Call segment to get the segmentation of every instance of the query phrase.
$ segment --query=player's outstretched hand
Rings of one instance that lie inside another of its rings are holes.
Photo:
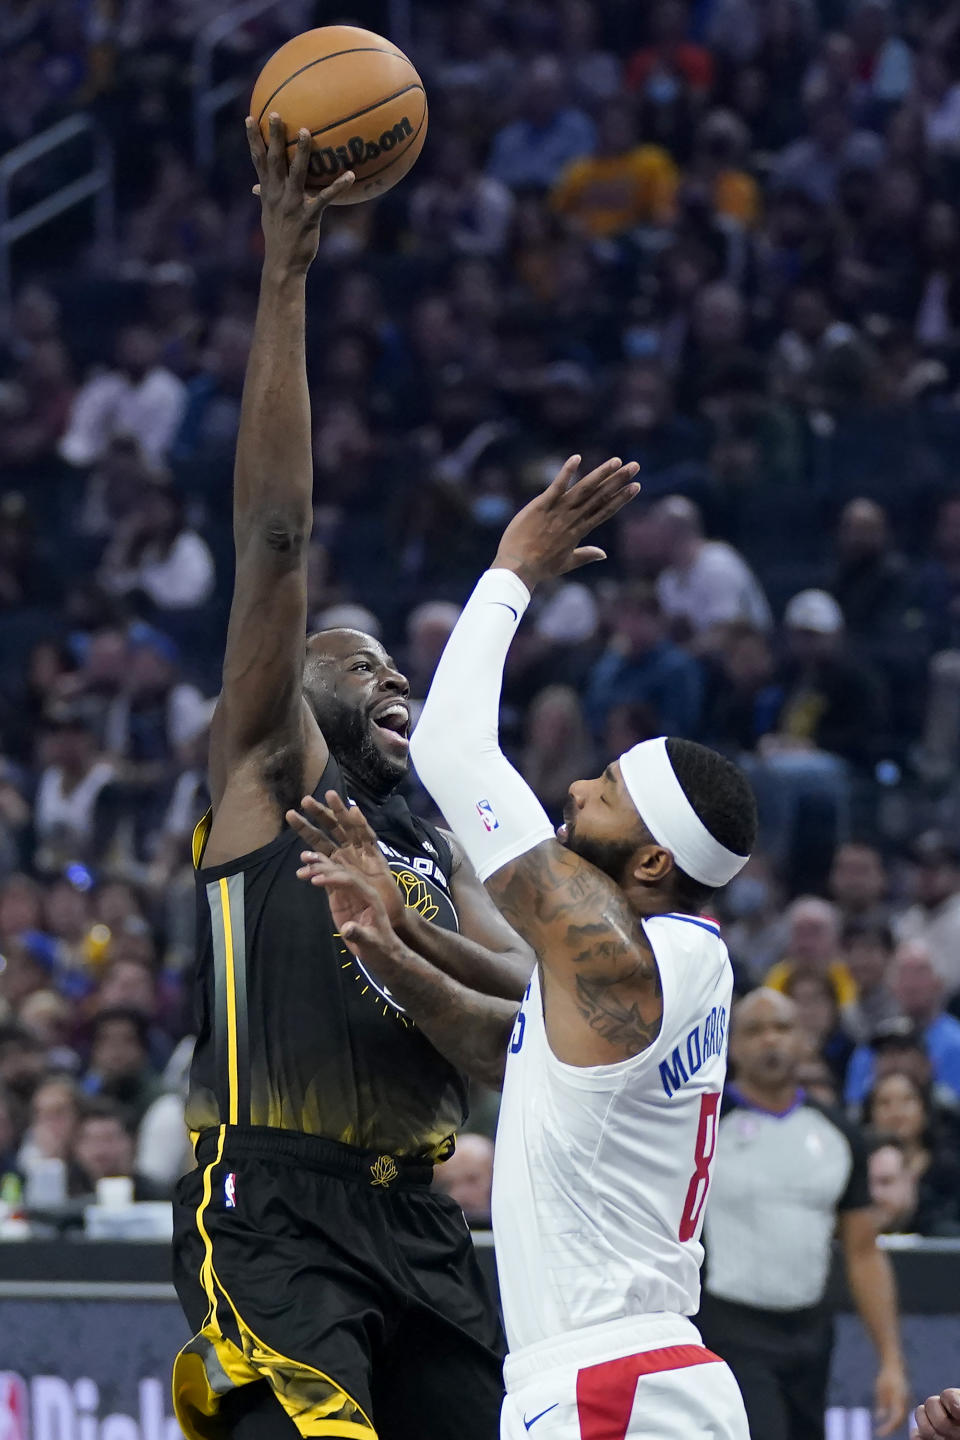
[[[399,890],[372,830],[358,806],[347,806],[338,794],[331,790],[326,793],[326,805],[308,795],[302,800],[303,813],[291,809],[286,815],[287,822],[300,836],[307,848],[301,854],[301,866],[297,872],[298,878],[322,887],[327,871],[321,862],[335,860],[340,867],[361,877],[376,890],[391,926],[398,926],[403,920],[403,907]]]
[[[394,929],[378,888],[354,867],[317,855],[309,864],[311,884],[323,887],[327,893],[332,918],[339,934],[353,953],[372,960],[385,955],[395,955],[405,949]]]
[[[915,1412],[916,1428],[911,1435],[922,1440],[960,1440],[960,1388],[951,1388],[943,1391],[941,1395],[928,1398]]]
[[[269,146],[265,145],[258,123],[249,115],[245,123],[248,142],[258,181],[253,190],[261,199],[266,261],[306,272],[315,257],[319,242],[319,223],[326,208],[353,185],[355,177],[352,171],[347,171],[326,188],[317,192],[307,188],[312,140],[308,130],[300,129],[293,157],[289,161],[285,128],[279,114],[271,113],[269,120]]]
[[[625,464],[618,458],[612,458],[582,479],[575,479],[582,459],[576,455],[569,458],[549,487],[521,510],[509,524],[501,540],[492,568],[512,569],[531,591],[537,583],[606,558],[602,549],[580,543],[588,534],[607,521],[640,492],[640,486],[634,479],[640,467],[634,462]]]

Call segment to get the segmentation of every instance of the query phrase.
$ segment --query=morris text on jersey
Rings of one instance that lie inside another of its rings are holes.
[[[674,1048],[669,1058],[660,1063],[659,1072],[665,1095],[670,1098],[699,1071],[704,1063],[714,1055],[723,1055],[726,1043],[727,1015],[725,1006],[715,1007],[696,1025],[692,1028],[682,1042]]]

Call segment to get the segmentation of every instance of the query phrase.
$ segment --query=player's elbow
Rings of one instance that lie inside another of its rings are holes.
[[[249,546],[254,545],[280,558],[299,559],[309,542],[311,519],[309,512],[298,506],[271,505],[245,517],[237,526],[237,547],[239,551]]]

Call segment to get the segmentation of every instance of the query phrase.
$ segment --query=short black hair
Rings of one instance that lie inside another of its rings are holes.
[[[149,1048],[149,1024],[145,1016],[138,1011],[128,1007],[117,1006],[106,1008],[98,1012],[93,1019],[91,1030],[91,1042],[95,1043],[102,1028],[107,1024],[118,1021],[125,1022],[135,1029],[141,1048],[147,1052]]]
[[[885,920],[856,917],[847,921],[842,930],[842,943],[845,948],[858,940],[872,941],[891,954],[895,948],[895,940],[891,926]]]
[[[737,855],[748,856],[755,844],[757,828],[757,809],[754,795],[746,776],[734,763],[709,747],[684,739],[669,737],[666,742],[667,755],[683,792],[705,827],[717,842]],[[713,889],[693,879],[678,867],[675,871],[677,900],[692,910],[700,909],[714,893]]]
[[[116,1121],[131,1139],[135,1136],[135,1127],[128,1112],[116,1102],[104,1096],[92,1096],[83,1101],[77,1121],[77,1130],[87,1121],[108,1120]]]
[[[20,1051],[29,1051],[34,1053],[44,1050],[43,1043],[17,1019],[0,1022],[0,1053],[12,1049]]]

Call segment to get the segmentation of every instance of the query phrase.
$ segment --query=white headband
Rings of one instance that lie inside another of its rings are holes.
[[[693,879],[716,890],[728,883],[745,865],[749,857],[735,854],[719,843],[708,831],[687,798],[673,769],[667,750],[665,736],[636,745],[620,757],[619,764],[624,783],[634,805],[654,840],[672,853],[678,866]]]

